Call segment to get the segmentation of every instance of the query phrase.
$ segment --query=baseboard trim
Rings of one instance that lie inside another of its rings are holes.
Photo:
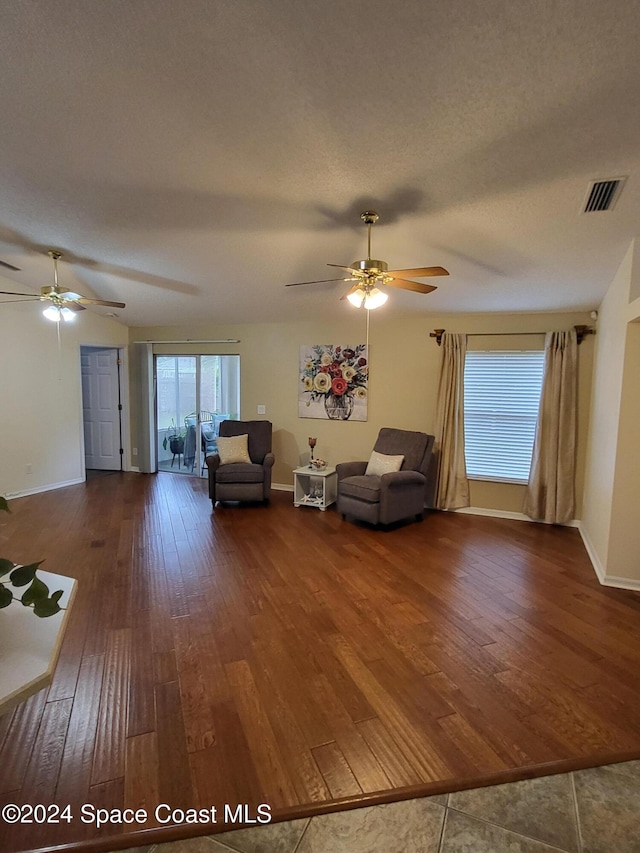
[[[8,492],[3,496],[8,500],[28,496],[79,484],[85,482],[84,478],[77,478],[70,480],[46,485],[16,492]]]
[[[580,525],[579,530],[582,540],[597,577],[601,585],[633,591],[640,591],[640,580],[634,580],[612,576],[608,576],[592,543],[584,527]]]
[[[533,519],[522,513],[498,510],[489,508],[473,507],[465,507],[454,510],[454,512],[466,514],[513,520],[522,521],[532,523],[550,523]],[[580,528],[580,520],[574,519],[562,526]]]
[[[640,581],[639,581],[611,576],[605,576],[604,580],[600,581],[602,585],[609,587],[621,589],[629,591],[635,591],[640,592]]]
[[[294,489],[293,485],[286,484],[272,483],[271,488],[277,491],[283,491],[293,493]]]
[[[599,582],[604,585],[606,573],[601,563],[598,555],[594,548],[586,531],[581,524],[579,530],[582,540]]]

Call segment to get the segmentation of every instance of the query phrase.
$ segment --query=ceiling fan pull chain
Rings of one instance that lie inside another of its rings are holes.
[[[58,371],[58,382],[62,382],[62,359],[61,338],[60,321],[56,322],[57,334],[57,339]]]
[[[366,309],[366,336],[367,358],[370,364],[369,347],[369,341],[370,319],[370,311]]]

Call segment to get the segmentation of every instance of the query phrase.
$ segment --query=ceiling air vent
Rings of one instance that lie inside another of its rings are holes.
[[[583,213],[602,211],[608,211],[612,209],[619,196],[626,179],[625,177],[619,177],[610,179],[595,181],[590,184],[587,193],[585,202],[582,211]]]

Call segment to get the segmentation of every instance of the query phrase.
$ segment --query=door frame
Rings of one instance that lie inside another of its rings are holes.
[[[153,465],[155,474],[160,470],[158,458],[159,451],[158,442],[158,399],[157,376],[157,358],[195,358],[196,362],[195,381],[196,415],[197,420],[196,429],[196,443],[197,457],[194,464],[194,473],[197,465],[198,474],[183,474],[183,476],[193,476],[199,479],[207,479],[206,466],[203,473],[203,456],[200,436],[201,396],[202,378],[201,359],[209,357],[222,358],[238,358],[238,381],[237,385],[238,401],[238,416],[240,416],[241,399],[240,370],[240,353],[180,352],[164,352],[158,353],[152,350],[152,368],[149,380],[153,405],[153,427],[148,438],[153,441],[152,452],[154,456]]]

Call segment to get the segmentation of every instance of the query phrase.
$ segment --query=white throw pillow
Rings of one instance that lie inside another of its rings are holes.
[[[388,455],[373,451],[369,460],[365,473],[367,475],[381,476],[388,473],[400,471],[404,459],[404,455]]]
[[[248,451],[248,434],[226,437],[217,437],[217,446],[221,464],[242,463],[250,463],[251,461]]]

